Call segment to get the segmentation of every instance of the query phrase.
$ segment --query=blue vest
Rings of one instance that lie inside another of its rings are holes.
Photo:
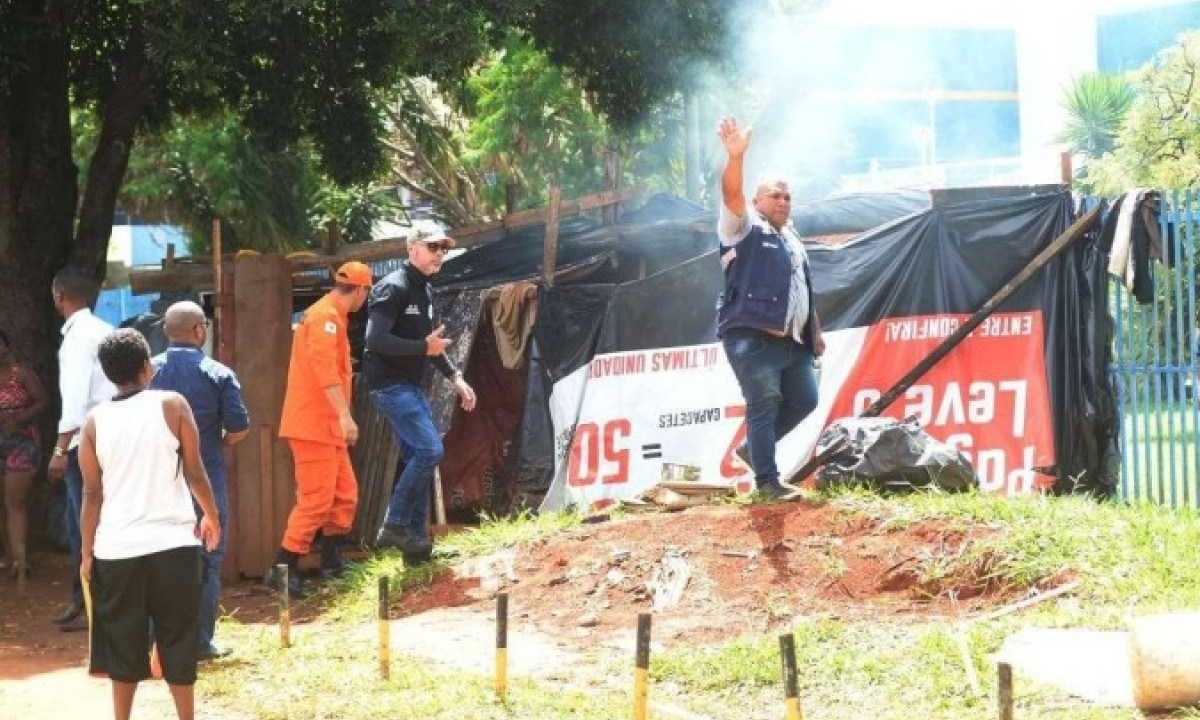
[[[758,224],[752,224],[748,234],[735,246],[721,248],[722,256],[736,249],[736,257],[724,270],[724,290],[718,307],[718,335],[723,336],[729,329],[748,328],[772,331],[783,331],[786,325],[791,276],[793,271],[791,256],[785,245],[786,241],[782,234],[766,230]],[[802,267],[809,301],[808,314],[802,335],[806,344],[812,345],[812,316],[815,308],[809,267],[806,261]]]

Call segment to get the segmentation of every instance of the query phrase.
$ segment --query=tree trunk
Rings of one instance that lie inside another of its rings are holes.
[[[101,132],[89,166],[86,186],[79,212],[79,223],[70,261],[93,270],[98,281],[103,279],[108,242],[112,231],[112,221],[116,203],[133,145],[137,126],[150,100],[152,89],[152,71],[146,58],[140,11],[131,12],[132,23],[124,54],[117,68],[113,91],[102,112]]]
[[[11,49],[19,60],[8,72],[9,85],[0,94],[0,296],[0,323],[11,338],[15,356],[33,366],[53,397],[57,398],[56,354],[59,321],[54,312],[50,295],[50,279],[69,258],[76,201],[77,171],[72,159],[68,83],[68,33],[70,7],[56,2],[25,1],[21,8],[26,14],[43,20],[14,40]],[[49,429],[57,415],[56,407],[46,414],[45,425]]]

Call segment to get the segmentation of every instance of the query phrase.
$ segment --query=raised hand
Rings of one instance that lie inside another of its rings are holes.
[[[735,118],[731,116],[726,116],[720,121],[717,133],[727,153],[732,156],[739,156],[745,153],[750,143],[752,128],[739,126]]]

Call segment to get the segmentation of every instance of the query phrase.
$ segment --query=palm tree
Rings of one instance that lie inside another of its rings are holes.
[[[1067,124],[1057,139],[1068,144],[1073,152],[1085,155],[1090,158],[1099,158],[1114,148],[1116,137],[1136,94],[1122,75],[1097,72],[1082,75],[1065,91],[1063,104],[1069,115]]]

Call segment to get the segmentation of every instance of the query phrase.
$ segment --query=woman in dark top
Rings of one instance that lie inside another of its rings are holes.
[[[46,405],[45,391],[35,374],[14,360],[7,335],[0,330],[0,482],[3,486],[7,526],[7,540],[11,574],[16,578],[24,578],[28,571],[26,547],[27,521],[27,499],[34,479],[41,464],[41,451],[37,422]]]

